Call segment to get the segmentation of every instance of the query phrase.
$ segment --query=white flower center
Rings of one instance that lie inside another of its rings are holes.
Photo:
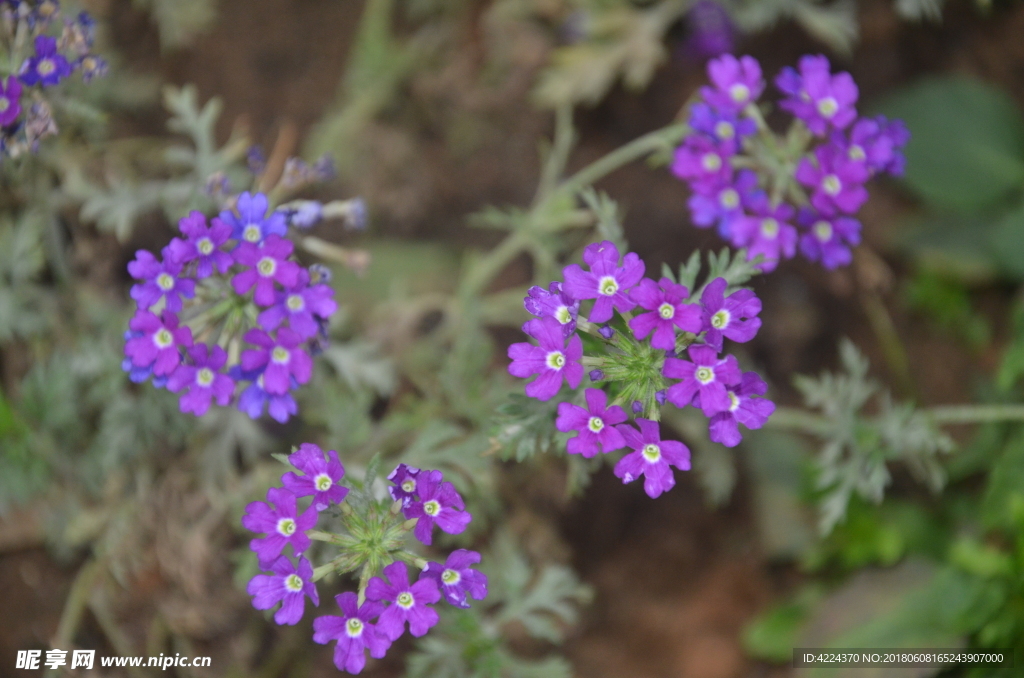
[[[210,255],[213,251],[215,246],[212,241],[208,238],[204,237],[197,241],[196,247],[200,254],[205,256]]]
[[[658,308],[658,313],[661,318],[667,320],[672,319],[674,316],[676,311],[675,306],[667,302],[663,302]]]
[[[362,621],[356,618],[349,618],[346,623],[346,634],[351,638],[357,638],[361,636],[364,629],[364,625]]]
[[[570,310],[567,306],[563,305],[558,307],[553,315],[562,325],[568,324],[572,319],[572,314]]]
[[[744,83],[735,83],[729,89],[729,94],[735,103],[744,103],[750,98],[750,89]]]
[[[396,599],[396,604],[403,609],[408,610],[412,608],[415,604],[415,600],[410,591],[407,591],[400,594]]]
[[[730,404],[729,411],[732,412],[736,411],[740,405],[740,400],[733,391],[728,391],[727,394],[730,400]]]
[[[447,569],[443,571],[441,578],[443,583],[450,586],[459,583],[461,580],[461,574],[457,571],[453,569]]]
[[[616,294],[619,289],[619,282],[612,276],[603,276],[599,282],[599,291],[601,295],[610,296]]]
[[[600,433],[605,426],[605,424],[602,418],[597,416],[593,416],[589,418],[587,426],[590,431],[594,433]]]
[[[818,101],[817,108],[820,115],[826,119],[830,119],[839,111],[839,105],[835,98],[831,97],[826,97]]]
[[[325,492],[330,489],[334,483],[333,479],[327,473],[321,473],[316,476],[314,480],[314,484],[317,490],[321,492]]]
[[[732,139],[735,135],[735,127],[730,123],[724,120],[719,122],[714,126],[715,133],[720,139],[727,140]]]
[[[650,463],[657,463],[661,458],[661,451],[658,445],[651,443],[645,445],[642,450],[643,457]]]
[[[763,237],[770,239],[775,239],[780,231],[779,222],[773,218],[766,218],[761,221],[760,230]]]
[[[264,277],[270,277],[276,272],[277,262],[272,257],[262,257],[257,264],[257,269],[260,275]]]
[[[297,312],[304,309],[304,298],[300,295],[289,295],[286,301],[286,305],[289,310],[293,312]]]
[[[722,309],[714,314],[711,319],[711,325],[716,329],[722,330],[727,327],[731,319],[731,315],[726,309]]]
[[[56,63],[51,59],[47,58],[40,61],[37,67],[37,72],[42,76],[48,76],[56,70]]]
[[[290,358],[290,352],[282,346],[276,346],[271,353],[271,357],[274,362],[280,364],[288,363]]]
[[[546,364],[550,369],[559,370],[564,367],[566,360],[565,355],[560,351],[552,351],[546,355]]]
[[[437,500],[431,500],[424,503],[423,508],[424,512],[429,516],[433,517],[437,516],[440,512],[442,508],[440,504]]]
[[[833,227],[829,222],[822,220],[815,223],[813,227],[814,235],[820,242],[824,243],[830,241],[833,236]]]
[[[174,343],[174,339],[172,333],[165,328],[163,328],[154,334],[154,342],[157,347],[161,349],[165,349],[171,347]]]
[[[710,172],[715,172],[722,168],[722,159],[717,153],[707,153],[702,158],[702,166],[705,171]]]
[[[197,371],[196,378],[196,383],[202,387],[209,387],[214,382],[215,374],[209,367],[203,367]]]
[[[740,197],[737,191],[731,188],[727,188],[720,192],[719,197],[720,204],[727,209],[734,209],[740,205]]]
[[[408,478],[401,483],[401,489],[407,493],[411,493],[415,491],[416,487],[416,482],[413,478]]]
[[[243,239],[249,242],[259,242],[262,237],[262,230],[258,224],[247,224],[243,230]]]
[[[714,370],[708,366],[702,366],[697,369],[695,373],[695,377],[701,384],[705,385],[712,382],[715,377]]]
[[[175,278],[168,273],[164,272],[157,276],[156,281],[157,285],[165,292],[172,290],[175,285]]]
[[[822,183],[821,185],[824,192],[831,196],[835,196],[839,194],[842,189],[842,183],[838,176],[834,174],[828,174],[822,179]]]
[[[284,587],[289,591],[295,593],[302,591],[303,585],[303,580],[298,575],[293,573],[285,578],[284,583]]]
[[[852,145],[848,151],[848,157],[852,160],[859,162],[866,159],[866,153],[864,149],[858,145]]]
[[[277,532],[284,536],[288,537],[295,533],[297,529],[297,525],[294,519],[290,518],[281,518],[277,524]]]

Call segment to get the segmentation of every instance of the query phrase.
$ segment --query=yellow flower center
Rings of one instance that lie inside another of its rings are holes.
[[[832,225],[828,222],[823,220],[815,223],[813,227],[814,234],[817,239],[823,243],[832,239],[834,231]]]
[[[822,188],[829,196],[836,196],[842,191],[842,183],[836,174],[827,174],[822,180]]]
[[[317,490],[321,492],[325,492],[331,488],[333,484],[332,478],[327,473],[321,473],[315,477],[314,484]]]
[[[766,238],[772,239],[776,238],[780,230],[778,221],[773,218],[766,218],[761,221],[760,230],[762,235]]]
[[[197,241],[196,247],[200,254],[206,256],[211,254],[214,249],[214,245],[210,239],[204,237]]]
[[[552,351],[546,355],[546,363],[548,367],[555,370],[559,370],[564,367],[566,360],[565,355],[559,351]]]
[[[599,291],[601,295],[610,296],[616,294],[619,288],[619,284],[615,278],[611,276],[605,276],[600,279],[599,286]]]
[[[214,382],[215,374],[210,368],[204,367],[197,371],[196,382],[202,387],[209,387]]]
[[[729,88],[729,93],[734,102],[738,103],[744,103],[750,98],[750,89],[744,83],[736,83]]]
[[[163,328],[154,335],[154,342],[158,348],[163,349],[168,348],[174,344],[173,336],[170,331],[165,328]]]
[[[644,446],[642,453],[643,457],[650,463],[655,463],[661,459],[661,451],[658,445],[652,443]]]
[[[827,119],[831,119],[839,110],[839,103],[832,97],[827,97],[820,100],[817,105],[818,113]]]
[[[594,433],[600,433],[606,425],[601,417],[593,416],[589,418],[587,426],[590,431]]]
[[[284,536],[290,536],[296,532],[297,526],[295,520],[288,518],[282,518],[278,521],[277,528],[278,533]]]
[[[702,366],[696,370],[695,377],[702,384],[707,384],[713,381],[715,377],[713,368],[706,366]]]
[[[715,172],[722,168],[722,158],[716,153],[706,153],[702,158],[702,166],[705,171],[710,172]]]
[[[303,580],[298,575],[293,573],[285,578],[284,585],[287,590],[294,593],[302,591],[303,585]]]
[[[715,133],[720,139],[729,140],[735,136],[735,127],[730,123],[724,120],[718,122],[715,126]]]
[[[289,362],[290,356],[290,352],[282,346],[276,346],[271,353],[271,358],[275,363],[282,364]]]
[[[720,192],[719,197],[720,204],[727,209],[734,209],[740,205],[740,197],[737,191],[731,188],[727,188]]]
[[[720,330],[727,327],[731,319],[731,314],[724,309],[722,309],[713,315],[711,319],[711,325],[715,328]]]

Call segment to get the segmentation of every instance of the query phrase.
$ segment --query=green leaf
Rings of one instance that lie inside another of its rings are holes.
[[[989,251],[993,260],[997,263],[1001,270],[1017,279],[1024,279],[1024,259],[1019,254],[1024,251],[1024,205],[1019,205],[1000,219],[987,233],[987,241]]]
[[[1024,121],[1018,108],[1008,94],[985,83],[960,76],[928,78],[887,100],[880,108],[886,115],[903,120],[913,135],[906,148],[906,181],[921,196],[936,206],[968,211],[990,206],[1024,184]]]

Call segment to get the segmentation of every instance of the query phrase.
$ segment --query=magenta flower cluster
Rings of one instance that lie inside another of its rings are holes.
[[[700,228],[716,227],[719,234],[735,246],[747,249],[749,257],[763,256],[762,269],[772,271],[780,260],[793,257],[796,251],[830,269],[850,263],[850,247],[859,243],[861,226],[854,216],[869,196],[864,184],[878,173],[903,174],[904,158],[901,149],[910,138],[902,122],[878,117],[857,117],[858,88],[848,72],[833,73],[825,56],[803,56],[796,69],[785,67],[774,82],[784,96],[778,107],[795,117],[785,137],[776,136],[767,126],[756,103],[766,88],[759,63],[749,55],[740,58],[727,54],[708,63],[710,85],[701,89],[700,100],[691,107],[689,122],[692,131],[677,150],[671,170],[691,186],[690,210],[693,223]]]
[[[556,429],[576,433],[567,443],[567,453],[591,457],[625,448],[629,452],[615,465],[614,473],[627,484],[643,476],[646,494],[654,498],[675,485],[672,468],[690,469],[690,452],[681,442],[662,440],[654,412],[666,401],[678,407],[697,406],[710,420],[710,439],[734,447],[741,439],[738,423],[755,430],[774,412],[774,405],[763,397],[767,385],[753,372],[742,373],[734,356],[719,357],[725,338],[739,342],[751,341],[760,327],[761,302],[751,290],[741,289],[726,296],[727,281],[720,277],[709,282],[695,302],[687,288],[664,276],[658,282],[644,277],[645,265],[634,252],[622,257],[614,244],[606,241],[588,246],[582,255],[589,271],[574,263],[563,270],[565,282],[552,282],[547,290],[533,286],[525,300],[525,308],[536,317],[522,327],[537,343],[515,343],[508,348],[509,372],[519,378],[537,377],[525,386],[526,395],[545,401],[557,396],[565,382],[574,390],[582,383],[585,362],[593,368],[588,374],[592,382],[604,382],[617,397],[611,405],[605,388],[587,388],[584,393],[585,407],[567,401],[558,405]],[[605,351],[597,356],[585,356],[579,329],[586,330]],[[629,335],[624,337],[609,324],[617,310]],[[627,394],[642,394],[655,388],[653,403],[630,399]],[[580,302],[594,299],[588,319],[580,317]],[[631,416],[646,410],[649,417],[636,419],[637,428],[627,422]],[[675,355],[685,345],[687,360]]]
[[[335,640],[334,662],[338,669],[357,675],[365,666],[367,649],[373,658],[383,658],[391,645],[407,631],[416,638],[425,635],[440,619],[433,605],[443,599],[452,606],[469,608],[469,597],[480,601],[487,596],[487,576],[472,567],[482,560],[479,553],[459,548],[449,555],[444,563],[419,561],[423,569],[413,584],[406,563],[397,560],[383,567],[382,576],[373,576],[359,593],[348,591],[335,596],[341,615],[323,615],[313,620],[314,641],[323,645]],[[340,482],[346,473],[334,450],[325,457],[320,447],[306,442],[287,459],[300,473],[288,472],[282,476],[283,487],[270,487],[266,500],[249,503],[241,522],[246,529],[265,535],[250,541],[261,569],[269,572],[257,575],[247,584],[255,609],[268,610],[280,604],[273,618],[280,625],[295,625],[302,619],[306,598],[319,605],[314,569],[305,554],[312,543],[308,533],[316,527],[320,513],[335,505],[341,505],[349,491]],[[402,510],[407,518],[414,520],[413,536],[428,545],[435,525],[452,534],[462,532],[472,517],[464,509],[463,499],[438,471],[422,470],[401,464],[389,475],[397,510]],[[311,497],[308,508],[299,509],[299,499]]]
[[[314,273],[293,261],[294,244],[288,239],[284,214],[269,211],[266,195],[244,193],[238,198],[236,211],[225,211],[208,223],[204,215],[194,211],[178,223],[182,237],[173,239],[163,250],[159,259],[146,250],[139,250],[127,270],[137,282],[130,291],[138,306],[126,336],[124,368],[135,383],[153,378],[154,384],[180,394],[180,410],[202,416],[213,402],[225,407],[237,396],[238,409],[257,419],[265,411],[282,423],[298,411],[291,391],[309,380],[312,372],[311,352],[325,341],[328,318],[337,310],[331,287],[314,279]]]

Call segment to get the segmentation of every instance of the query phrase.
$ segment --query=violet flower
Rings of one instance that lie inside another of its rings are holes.
[[[833,76],[826,56],[803,56],[798,65],[800,70],[799,75],[786,68],[776,81],[780,89],[791,96],[779,103],[781,108],[792,113],[806,123],[811,132],[819,136],[825,136],[830,129],[844,129],[857,118],[855,106],[858,98],[858,89],[850,73],[842,72]]]
[[[782,258],[792,258],[795,254],[798,237],[796,228],[790,223],[794,215],[794,209],[789,205],[783,202],[773,209],[766,197],[755,209],[756,213],[737,220],[733,223],[731,231],[731,242],[735,247],[747,248],[748,258],[752,259],[760,255],[765,258],[759,267],[766,272],[772,272]]]
[[[764,194],[758,187],[757,174],[751,170],[740,170],[731,183],[716,187],[706,192],[695,190],[688,202],[693,223],[696,227],[705,228],[716,226],[719,234],[724,238],[730,238],[732,224],[745,216],[744,208],[759,201]]]
[[[753,57],[744,56],[739,59],[729,53],[708,62],[707,71],[714,87],[701,87],[702,98],[721,112],[739,112],[748,104],[757,100],[763,91],[765,85],[759,63]]]
[[[239,196],[235,207],[237,213],[231,210],[223,210],[218,217],[232,228],[232,238],[241,242],[256,244],[263,242],[269,235],[285,236],[287,232],[287,227],[284,215],[279,212],[268,213],[268,200],[265,194],[244,192]]]
[[[667,389],[667,398],[675,406],[680,408],[693,404],[694,396],[700,394],[700,406],[705,415],[709,417],[720,412],[727,411],[731,405],[726,388],[740,383],[741,372],[735,357],[729,354],[725,359],[719,360],[715,349],[705,345],[692,345],[687,349],[691,361],[667,357],[663,370],[664,377],[683,380]]]
[[[302,619],[306,596],[318,607],[319,602],[318,593],[313,579],[313,569],[311,563],[304,557],[300,557],[297,568],[286,556],[280,556],[268,568],[273,574],[260,574],[253,577],[247,587],[248,594],[253,597],[253,605],[256,610],[269,610],[279,603],[284,603],[274,616],[275,622],[280,625],[295,625]]]
[[[689,26],[689,34],[685,41],[684,50],[693,57],[698,58],[715,57],[733,50],[735,28],[724,7],[714,0],[699,0],[691,6],[687,16],[687,22]]]
[[[454,550],[448,557],[444,565],[431,561],[421,575],[421,579],[429,578],[434,580],[446,602],[456,607],[469,608],[468,596],[480,601],[486,597],[488,579],[486,575],[470,568],[481,561],[480,553],[463,549]]]
[[[311,542],[306,532],[314,527],[317,521],[318,513],[312,505],[299,515],[296,497],[290,490],[272,486],[267,493],[267,502],[257,501],[249,503],[242,518],[242,525],[248,530],[259,533],[266,533],[265,537],[252,539],[249,546],[256,554],[262,567],[267,567],[280,556],[285,546],[291,544],[294,554],[299,556],[308,549]]]
[[[610,320],[613,314],[613,307],[623,313],[634,308],[635,304],[628,296],[629,289],[638,283],[644,273],[644,263],[636,253],[627,253],[619,267],[619,251],[612,241],[597,242],[585,247],[583,258],[590,268],[590,272],[584,272],[577,263],[565,268],[563,272],[566,281],[564,287],[565,291],[574,299],[597,299],[587,320],[593,323],[601,323]]]
[[[337,641],[333,658],[336,667],[351,674],[358,674],[365,666],[366,661],[364,650],[369,649],[370,655],[375,658],[383,658],[392,643],[371,621],[385,609],[381,603],[368,601],[359,607],[357,595],[351,591],[334,597],[344,616],[327,615],[316,618],[313,622],[314,633],[313,640],[320,644],[326,644],[333,640]]]
[[[15,77],[11,76],[6,79],[7,80],[0,84],[0,126],[6,127],[11,125],[19,118],[21,111],[20,98],[22,90],[22,85]]]
[[[34,46],[36,52],[23,63],[18,75],[22,83],[29,86],[39,84],[43,87],[57,85],[61,79],[70,75],[72,70],[71,66],[67,59],[57,51],[57,39],[48,36],[40,35],[35,38]]]
[[[742,142],[745,137],[752,135],[757,131],[757,125],[753,120],[730,111],[717,111],[704,102],[697,102],[691,107],[689,123],[690,127],[712,139],[725,155],[732,156],[742,148]]]
[[[233,253],[237,263],[250,268],[235,275],[231,282],[236,294],[243,295],[255,285],[254,299],[259,306],[271,306],[275,300],[275,282],[286,288],[292,288],[298,283],[300,266],[287,258],[292,254],[294,246],[291,241],[276,235],[269,235],[260,246],[250,242],[241,242]]]
[[[387,479],[395,484],[388,489],[394,501],[401,501],[403,507],[407,507],[410,502],[418,498],[418,479],[421,472],[420,469],[401,463],[388,475]]]
[[[580,362],[583,353],[582,342],[579,336],[575,334],[570,337],[566,347],[561,323],[551,317],[532,319],[524,325],[524,331],[539,342],[539,347],[526,342],[510,345],[507,355],[512,361],[507,370],[515,377],[526,378],[539,373],[538,378],[525,386],[525,395],[546,401],[558,393],[564,378],[572,388],[577,388],[583,376],[583,368]]]
[[[372,578],[367,586],[366,595],[367,600],[391,603],[380,615],[376,628],[392,641],[397,640],[403,633],[407,621],[411,635],[422,638],[439,620],[439,614],[428,605],[439,602],[441,596],[437,583],[432,578],[422,577],[415,583],[410,586],[406,564],[397,560],[384,568],[383,573],[387,578],[387,582],[378,577]]]
[[[624,439],[627,447],[633,450],[619,461],[614,468],[614,474],[627,484],[644,475],[644,490],[649,497],[656,498],[662,493],[671,489],[676,484],[671,466],[684,470],[690,470],[690,451],[683,443],[676,441],[661,441],[659,425],[654,421],[638,418],[639,431],[629,425],[621,425],[617,427]]]
[[[756,317],[761,311],[761,303],[752,290],[740,289],[725,298],[724,293],[728,286],[727,280],[720,277],[707,284],[701,297],[702,317],[703,328],[706,332],[705,343],[718,351],[722,349],[723,336],[737,342],[742,343],[749,341],[755,336],[761,325],[761,320]]]
[[[289,389],[292,377],[298,384],[305,384],[310,379],[312,370],[312,359],[300,346],[302,339],[298,334],[287,328],[280,328],[274,338],[256,327],[246,333],[243,338],[246,342],[261,347],[257,349],[245,349],[241,355],[241,365],[243,370],[253,370],[266,366],[262,376],[264,389],[268,394],[279,395],[286,393]]]
[[[442,481],[443,475],[439,470],[423,471],[418,477],[418,499],[403,507],[404,516],[408,519],[418,519],[414,531],[414,536],[425,545],[431,545],[433,528],[435,524],[448,534],[458,534],[463,532],[471,520],[471,514],[464,510],[465,506],[462,498],[451,483]]]
[[[830,142],[818,147],[814,154],[814,162],[806,158],[801,161],[794,176],[801,183],[812,189],[811,204],[822,213],[831,215],[837,212],[855,213],[868,198],[868,191],[862,184],[870,177],[865,163],[850,159],[842,147]]]
[[[134,366],[140,368],[152,367],[155,376],[166,376],[171,374],[181,362],[180,348],[187,348],[192,346],[191,330],[187,327],[178,327],[178,317],[172,312],[165,310],[160,317],[148,311],[139,310],[129,322],[129,329],[140,334],[126,342],[125,353],[131,359]]]
[[[851,217],[826,217],[810,209],[802,209],[798,216],[798,222],[808,230],[800,238],[800,250],[805,257],[812,261],[819,261],[828,270],[849,264],[852,260],[850,246],[859,245],[861,225],[859,221]]]
[[[528,291],[528,296],[524,298],[524,308],[533,315],[539,317],[553,317],[562,325],[563,333],[567,337],[576,331],[576,323],[579,311],[580,301],[574,299],[564,292],[560,282],[552,281],[547,290],[539,286],[531,286]]]
[[[239,395],[238,409],[253,419],[261,418],[265,407],[270,416],[280,423],[284,423],[298,411],[297,404],[290,393],[276,394],[268,393],[264,387],[264,376],[265,366],[251,370],[243,370],[241,365],[236,365],[229,370],[229,375],[238,382],[247,381],[252,383]],[[291,389],[298,389],[298,384],[292,376],[289,383]]]
[[[187,239],[173,238],[167,249],[172,259],[181,264],[196,261],[196,276],[201,279],[211,276],[215,270],[221,274],[225,274],[234,262],[232,255],[219,249],[231,237],[231,227],[215,217],[208,228],[205,215],[198,211],[193,211],[179,221],[179,228]]]
[[[653,332],[651,343],[652,347],[668,351],[675,348],[675,328],[696,334],[702,330],[701,309],[698,305],[684,303],[690,292],[685,286],[677,284],[667,277],[663,277],[658,283],[645,277],[630,293],[631,298],[649,312],[640,314],[631,319],[628,324],[637,339],[643,339]]]
[[[277,293],[276,303],[259,314],[258,323],[267,330],[274,330],[287,318],[289,327],[305,339],[313,338],[319,331],[319,324],[317,318],[327,319],[336,311],[337,305],[333,298],[333,290],[330,286],[321,284],[309,286],[309,273],[302,268],[297,284],[287,291]]]
[[[207,344],[197,343],[187,352],[192,361],[192,365],[181,364],[175,369],[167,384],[168,390],[176,393],[187,387],[187,392],[180,397],[179,408],[184,413],[192,413],[200,417],[208,411],[211,401],[215,399],[218,405],[225,406],[229,404],[235,388],[234,381],[228,376],[220,372],[226,361],[228,355],[220,346],[214,345],[211,349]]]
[[[728,183],[732,179],[733,167],[729,160],[730,153],[719,147],[712,139],[700,134],[690,134],[683,144],[676,149],[671,167],[672,172],[678,177],[691,183],[694,190],[704,192],[712,192]]]
[[[769,400],[754,396],[763,396],[767,391],[767,385],[755,372],[744,372],[738,385],[730,387],[727,392],[730,400],[730,409],[714,415],[709,422],[710,439],[729,447],[735,447],[742,438],[737,425],[741,423],[748,429],[760,429],[775,409],[775,405]],[[700,393],[695,397],[694,405],[699,407]]]
[[[602,389],[590,389],[585,390],[586,409],[568,402],[559,403],[556,427],[561,432],[578,431],[580,434],[570,439],[567,444],[568,454],[580,454],[586,458],[591,458],[599,452],[606,453],[622,448],[625,443],[614,425],[624,422],[629,418],[620,406],[607,407],[607,395]]]
[[[128,264],[128,271],[132,277],[143,282],[132,287],[129,294],[137,303],[139,309],[147,310],[164,298],[166,310],[177,313],[182,307],[182,297],[189,298],[194,297],[195,281],[186,277],[179,278],[182,267],[181,263],[174,260],[167,248],[164,249],[164,261],[158,261],[153,254],[146,250],[137,250],[135,259]]]
[[[312,505],[319,511],[323,511],[333,503],[340,504],[348,493],[348,489],[339,484],[345,473],[344,468],[338,457],[337,451],[330,450],[326,460],[320,447],[310,443],[302,443],[298,450],[288,457],[289,463],[300,471],[303,476],[290,471],[282,476],[283,485],[298,497],[313,496]]]

